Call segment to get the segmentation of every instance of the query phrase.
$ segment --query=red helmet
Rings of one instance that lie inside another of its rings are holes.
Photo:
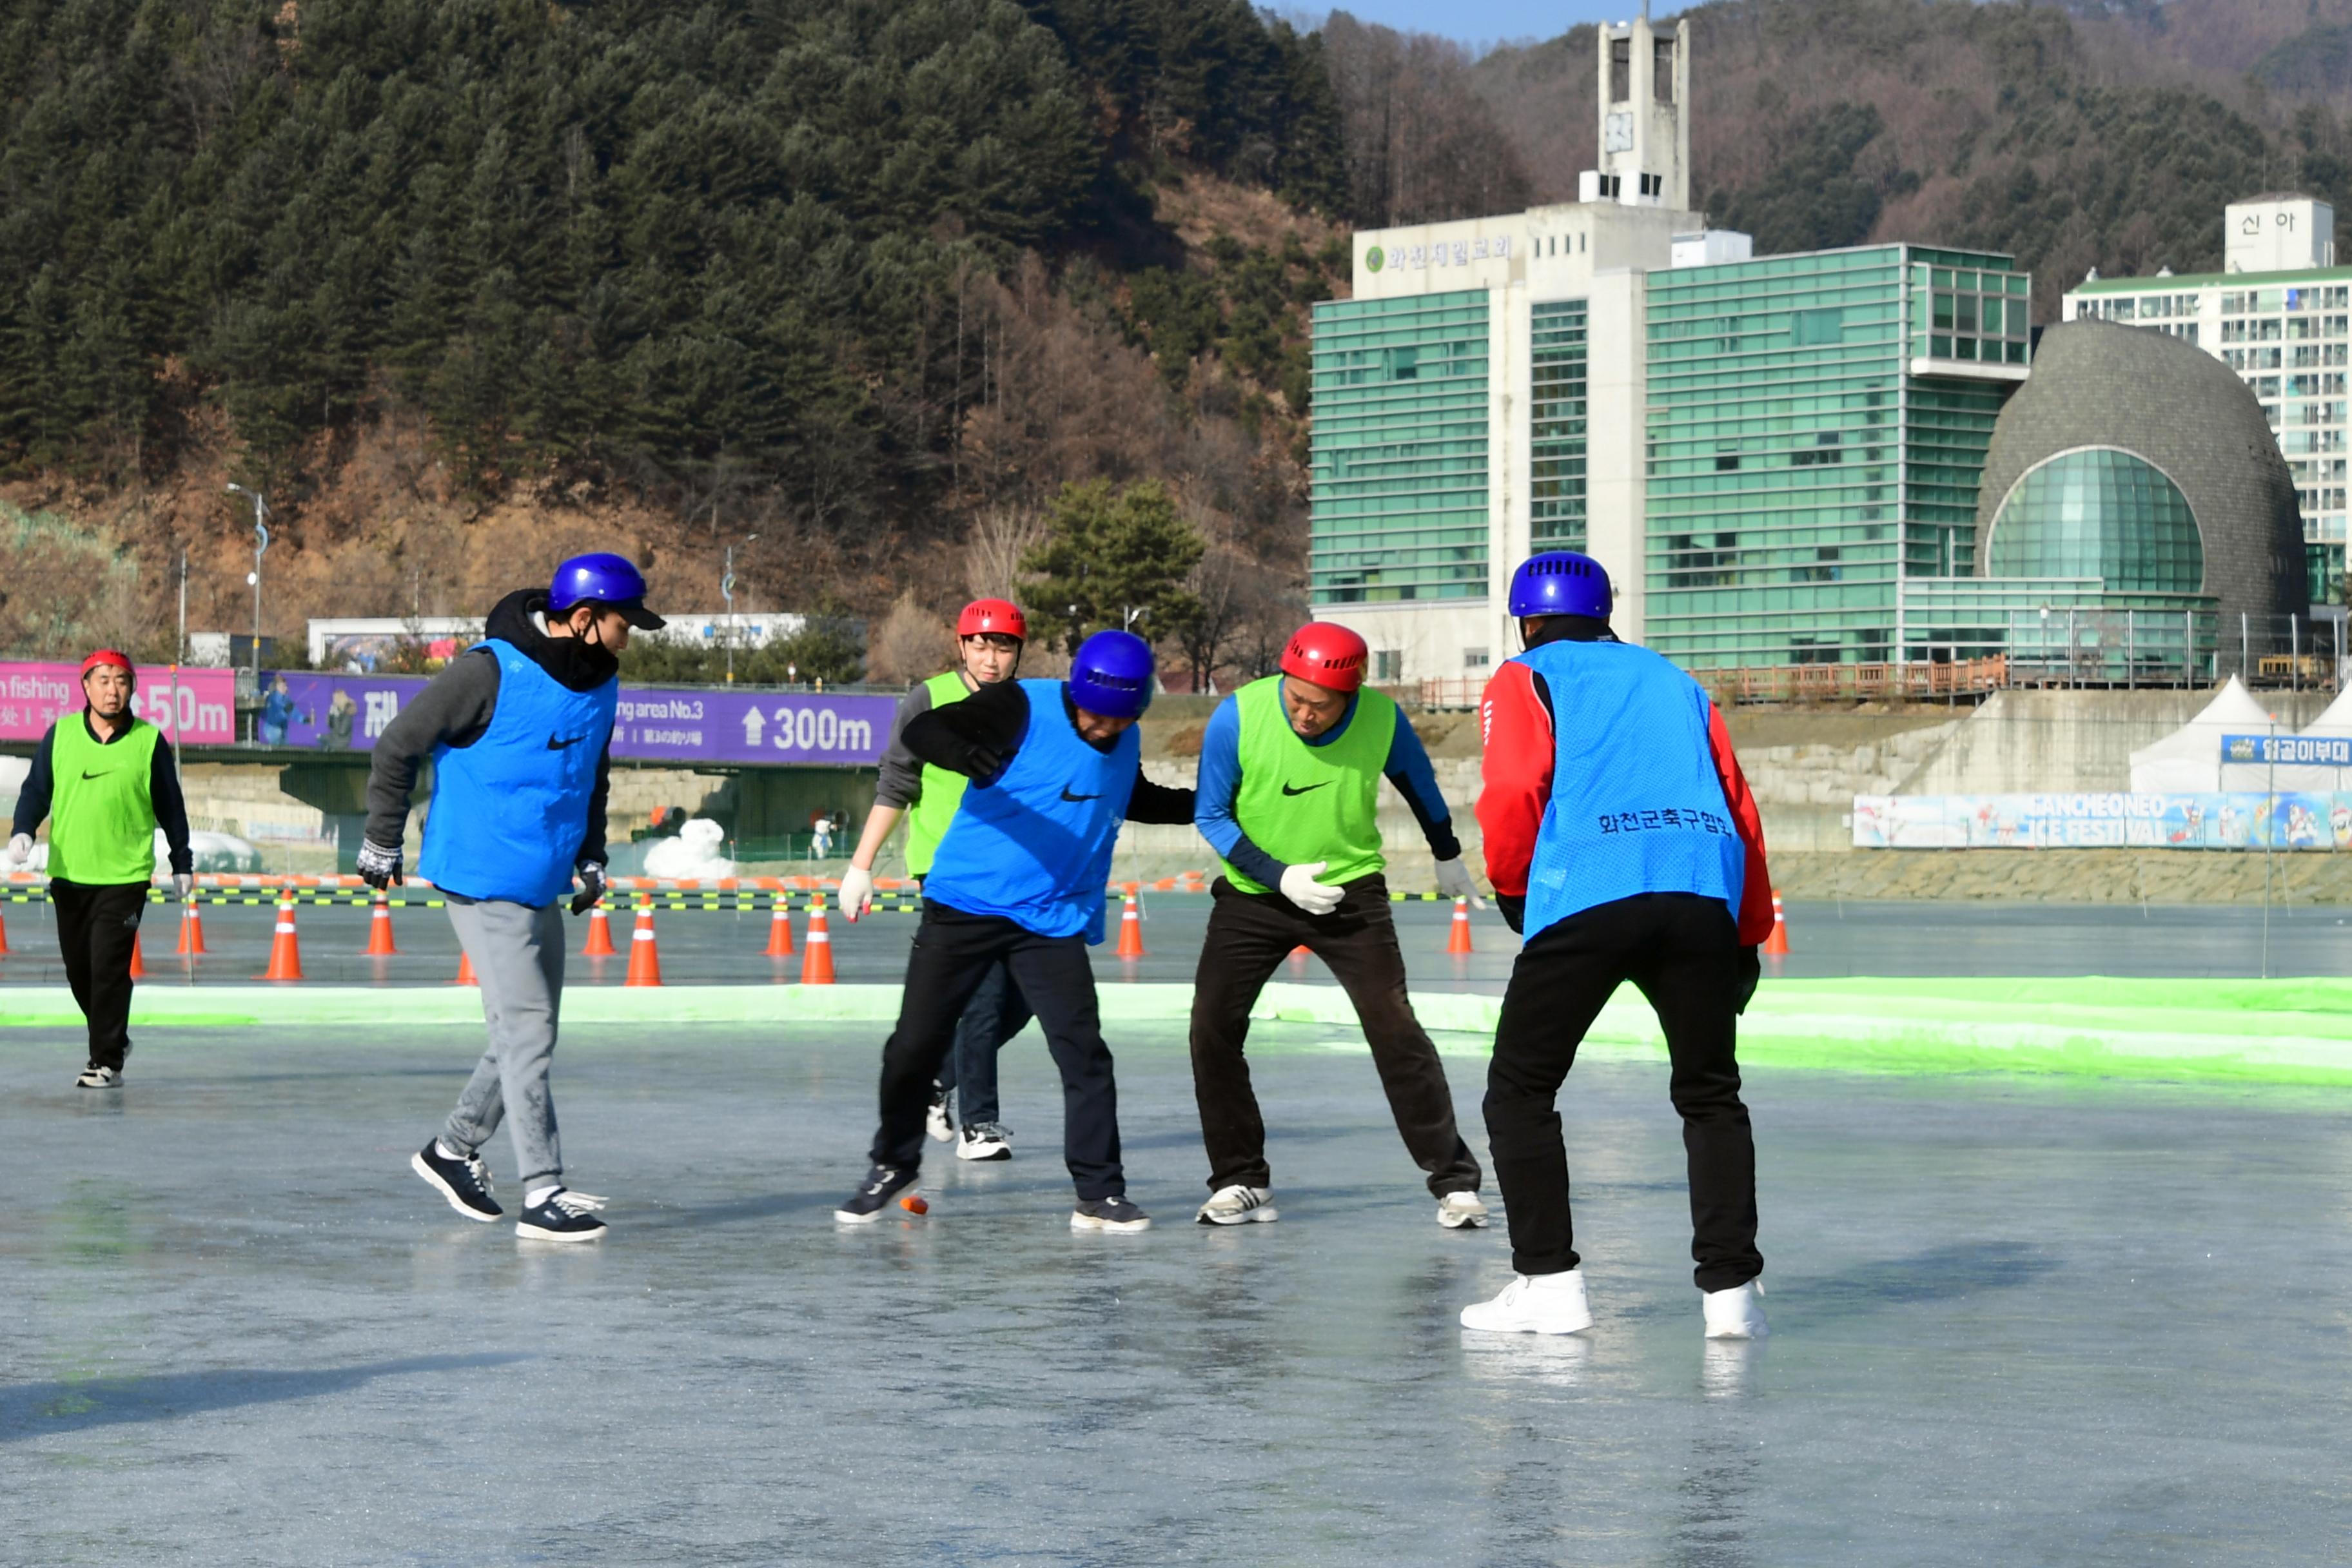
[[[1297,630],[1290,640],[1279,663],[1282,672],[1332,690],[1354,691],[1361,685],[1369,652],[1364,639],[1357,632],[1335,623],[1310,622]]]
[[[983,634],[1007,635],[1026,641],[1025,619],[1022,611],[1016,605],[1002,598],[982,598],[968,604],[961,613],[957,626],[957,637],[963,638]]]
[[[117,667],[135,677],[135,671],[130,658],[120,651],[110,648],[100,648],[91,653],[82,661],[79,673],[84,678],[95,668],[105,666]]]

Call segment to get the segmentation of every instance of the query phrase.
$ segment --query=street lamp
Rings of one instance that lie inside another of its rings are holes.
[[[734,560],[737,543],[729,543],[725,552],[725,568],[720,586],[722,596],[727,607],[724,637],[727,656],[726,682],[731,684],[734,680],[733,656],[736,626],[733,607],[733,590],[735,583]],[[756,541],[759,535],[755,532],[745,536],[740,542],[744,545]]]
[[[253,529],[257,538],[253,570],[248,575],[248,583],[254,590],[252,630],[249,656],[251,669],[257,686],[261,614],[261,583],[260,573],[263,556],[269,543],[269,532],[266,524],[268,509],[262,495],[233,481],[226,486],[229,493],[247,496],[252,502],[254,512]]]

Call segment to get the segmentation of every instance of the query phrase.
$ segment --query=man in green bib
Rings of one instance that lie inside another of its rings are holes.
[[[134,711],[135,672],[126,655],[102,648],[83,660],[80,676],[87,706],[59,718],[40,742],[15,807],[10,858],[20,867],[31,858],[33,834],[45,816],[49,821],[50,895],[67,979],[88,1024],[89,1057],[77,1085],[89,1089],[120,1088],[130,1047],[127,1027],[131,994],[131,963],[155,867],[154,835],[163,829],[176,891],[184,901],[193,891],[193,863],[185,809],[169,742]]]
[[[1025,637],[1025,618],[1019,607],[1006,599],[982,598],[967,605],[958,618],[958,667],[914,685],[898,704],[879,773],[875,804],[841,882],[839,907],[848,920],[858,921],[871,902],[874,858],[903,816],[907,820],[906,861],[908,874],[923,882],[968,785],[964,775],[920,762],[902,741],[907,723],[922,713],[961,701],[975,691],[1015,679]],[[927,1128],[938,1142],[956,1141],[958,1157],[970,1162],[1010,1159],[1010,1135],[999,1121],[995,1053],[1030,1021],[1031,1013],[1003,963],[992,970],[962,1016],[954,1045],[934,1089]]]
[[[1197,972],[1190,1042],[1213,1195],[1197,1214],[1201,1224],[1233,1225],[1276,1220],[1261,1117],[1243,1051],[1252,1006],[1279,963],[1301,944],[1325,961],[1353,1003],[1406,1148],[1426,1174],[1440,1224],[1454,1229],[1485,1225],[1480,1169],[1457,1131],[1450,1089],[1434,1047],[1412,1013],[1390,908],[1376,811],[1381,778],[1391,781],[1412,806],[1434,857],[1440,890],[1450,897],[1476,897],[1425,751],[1390,698],[1361,686],[1368,652],[1361,637],[1340,626],[1314,622],[1294,634],[1276,675],[1245,686],[1220,704],[1202,736],[1195,824],[1224,861]]]

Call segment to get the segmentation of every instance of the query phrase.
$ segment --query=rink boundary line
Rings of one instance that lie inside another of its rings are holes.
[[[1739,1056],[1745,1067],[1913,1076],[2004,1072],[2116,1079],[2352,1086],[2352,980],[2124,980],[2078,979],[1769,980],[1741,1022]],[[472,1034],[481,1027],[478,993],[467,987],[149,985],[137,991],[134,1025],[189,1028],[448,1026]],[[902,989],[897,984],[674,985],[660,988],[580,987],[565,994],[565,1023],[577,1027],[699,1024],[772,1026],[788,1038],[800,1025],[893,1022]],[[1336,987],[1276,982],[1265,988],[1252,1018],[1340,1030],[1310,1048],[1365,1050],[1345,994]],[[1418,993],[1412,1004],[1447,1055],[1483,1055],[1490,1042],[1501,998],[1475,993]],[[1647,1004],[1628,988],[1603,1008],[1583,1047],[1588,1057],[1660,1061],[1664,1045]],[[1110,984],[1099,987],[1101,1015],[1108,1025],[1181,1025],[1189,1014],[1193,986],[1181,983]],[[0,1027],[75,1027],[81,1022],[64,986],[0,987]]]

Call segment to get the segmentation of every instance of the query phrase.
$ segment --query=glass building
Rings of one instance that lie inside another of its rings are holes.
[[[1581,300],[1538,303],[1532,306],[1530,418],[1530,531],[1534,548],[1583,550],[1587,542],[1587,303]]]
[[[1906,579],[1963,577],[1972,573],[1978,480],[1994,422],[2009,390],[2026,374],[2028,279],[2004,256],[1887,245],[1665,270],[1647,279],[1644,552],[1646,643],[1691,668],[1884,660],[1930,655],[1906,647],[1901,587]]]
[[[2001,502],[1988,542],[1988,574],[1992,577],[2095,578],[2110,590],[2188,594],[2201,593],[2205,575],[2204,552],[2193,514],[2185,496],[2168,476],[2137,456],[2112,447],[2064,452],[2031,468]]]
[[[1314,312],[1310,595],[1318,605],[1470,598],[1486,595],[1488,554],[1488,298],[1485,289],[1323,303]]]

